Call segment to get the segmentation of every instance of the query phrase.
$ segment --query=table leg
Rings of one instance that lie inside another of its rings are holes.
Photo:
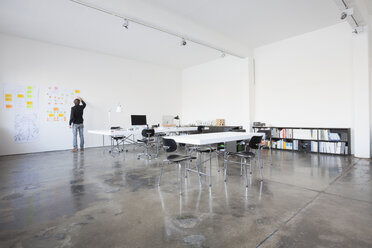
[[[212,184],[212,151],[211,149],[209,155],[210,153],[210,167],[209,172],[210,170],[209,181],[209,185],[211,188]]]

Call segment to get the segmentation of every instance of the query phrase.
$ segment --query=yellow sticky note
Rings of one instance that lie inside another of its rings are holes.
[[[4,101],[8,101],[11,102],[12,100],[11,96],[10,98],[8,97],[4,99],[6,100]]]
[[[12,98],[12,94],[5,94],[5,97],[8,98]]]
[[[54,114],[49,114],[49,117],[54,117]]]
[[[64,116],[61,112],[59,115],[59,117],[63,117]]]
[[[75,90],[75,93],[79,94],[80,92],[80,90]]]
[[[31,86],[27,86],[27,89],[31,90],[30,89],[32,90],[34,88]]]
[[[18,94],[17,97],[20,98],[24,98],[24,95],[22,94]]]

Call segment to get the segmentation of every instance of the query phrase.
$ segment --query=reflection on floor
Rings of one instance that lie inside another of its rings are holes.
[[[67,151],[0,157],[0,247],[226,247],[372,247],[372,178],[371,161],[349,157],[283,152],[264,153],[264,181],[260,183],[256,167],[251,184],[247,189],[238,165],[230,165],[227,183],[223,182],[223,173],[218,171],[217,161],[213,160],[213,187],[209,188],[207,179],[203,178],[201,188],[196,174],[191,174],[183,183],[184,195],[178,195],[177,170],[174,165],[166,165],[161,187],[157,186],[161,158],[150,161],[136,159],[136,152],[131,147],[128,153],[113,157],[101,148],[92,148],[75,154]]]

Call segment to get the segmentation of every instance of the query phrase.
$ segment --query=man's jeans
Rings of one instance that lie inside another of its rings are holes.
[[[80,143],[80,148],[84,148],[84,136],[83,132],[84,126],[83,124],[73,124],[72,130],[73,132],[73,147],[75,148],[79,147],[77,145],[77,134],[79,131]]]

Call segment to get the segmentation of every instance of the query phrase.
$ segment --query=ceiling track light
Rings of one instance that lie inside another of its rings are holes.
[[[175,36],[181,39],[182,39],[182,41],[181,45],[185,46],[183,44],[183,43],[187,44],[187,42],[191,42],[202,46],[234,56],[243,59],[247,57],[224,49],[222,49],[212,44],[190,37],[186,37],[186,36],[167,29],[162,27],[157,26],[148,22],[135,18],[130,17],[122,15],[118,13],[102,8],[80,0],[69,0],[69,1],[94,10],[122,19],[124,22],[123,27],[128,29],[128,25],[124,25],[127,21],[129,25],[129,21],[133,23],[165,33],[169,35]]]
[[[181,42],[181,46],[186,46],[187,44],[186,40],[183,38],[182,38]]]
[[[341,14],[341,20],[343,20],[347,18],[348,16],[352,16],[354,12],[353,8],[348,8],[344,10]]]
[[[128,19],[124,19],[124,23],[121,25],[125,28],[128,29],[129,23]]]
[[[341,14],[341,20],[345,20],[348,16],[350,16],[356,27],[353,32],[353,33],[357,34],[361,32],[363,32],[363,28],[361,28],[361,27],[353,15],[354,13],[354,9],[349,7],[345,1],[346,0],[341,0],[343,5],[344,5],[345,9]]]
[[[364,31],[364,27],[363,26],[359,26],[355,28],[352,33],[357,34],[359,34],[363,32]]]

